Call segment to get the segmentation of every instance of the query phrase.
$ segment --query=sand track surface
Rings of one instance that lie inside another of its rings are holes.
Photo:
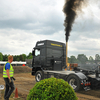
[[[33,88],[36,83],[35,78],[35,77],[31,75],[31,72],[26,73],[24,72],[26,71],[23,71],[24,73],[19,72],[21,73],[18,72],[14,74],[14,76],[16,79],[14,83],[16,88],[18,89],[18,95],[25,99],[26,100],[26,98],[29,92],[29,90]],[[100,100],[100,90],[93,90],[85,91],[83,90],[76,93],[76,94],[79,99],[77,100]],[[2,73],[0,73],[0,85],[5,85],[2,75]]]

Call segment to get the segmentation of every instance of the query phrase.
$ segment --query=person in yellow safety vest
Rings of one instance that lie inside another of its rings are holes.
[[[4,65],[3,72],[3,76],[5,83],[5,89],[4,100],[9,100],[10,95],[11,95],[15,88],[14,84],[13,79],[14,70],[11,64],[11,63],[13,60],[13,56],[9,55],[8,58],[8,62]]]

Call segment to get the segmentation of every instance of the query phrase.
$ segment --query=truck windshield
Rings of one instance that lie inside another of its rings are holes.
[[[40,54],[40,50],[39,49],[35,49],[35,56],[39,56]]]

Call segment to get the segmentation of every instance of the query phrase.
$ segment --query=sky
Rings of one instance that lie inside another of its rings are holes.
[[[64,22],[65,16],[63,12],[63,8],[65,1],[66,0],[0,0],[0,52],[2,52],[2,54],[6,54],[17,55],[24,54],[28,55],[30,51],[31,52],[37,41],[44,40],[52,40],[61,42],[66,43],[65,40]],[[88,57],[90,56],[94,57],[96,53],[97,54],[100,54],[100,1],[98,0],[84,0],[87,1],[83,7],[82,5],[82,10],[77,12],[77,16],[75,20],[71,31],[70,34],[68,42],[68,57],[72,56],[72,55],[77,57],[78,54],[84,54]]]

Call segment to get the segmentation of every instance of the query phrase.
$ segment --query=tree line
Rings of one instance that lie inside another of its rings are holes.
[[[68,63],[84,63],[82,64],[89,63],[96,63],[100,62],[100,55],[98,54],[95,55],[95,57],[94,59],[91,55],[89,58],[85,55],[83,54],[78,54],[78,56],[76,57],[72,55],[73,56],[68,57]],[[32,59],[33,57],[31,51],[28,55],[24,54],[17,55],[13,55],[13,61],[25,61],[27,59]],[[8,56],[10,55],[5,54],[4,56],[0,51],[0,61],[7,61],[8,60]]]
[[[27,59],[32,59],[33,57],[31,51],[28,55],[24,54],[17,55],[13,55],[13,61],[25,61]],[[5,54],[4,56],[0,51],[0,61],[8,61],[8,56],[10,55]]]
[[[100,55],[98,54],[95,55],[95,57],[94,59],[91,55],[89,58],[85,55],[83,54],[78,54],[78,56],[77,57],[73,56],[68,57],[68,62],[71,63],[84,63],[82,64],[89,63],[100,63]]]

